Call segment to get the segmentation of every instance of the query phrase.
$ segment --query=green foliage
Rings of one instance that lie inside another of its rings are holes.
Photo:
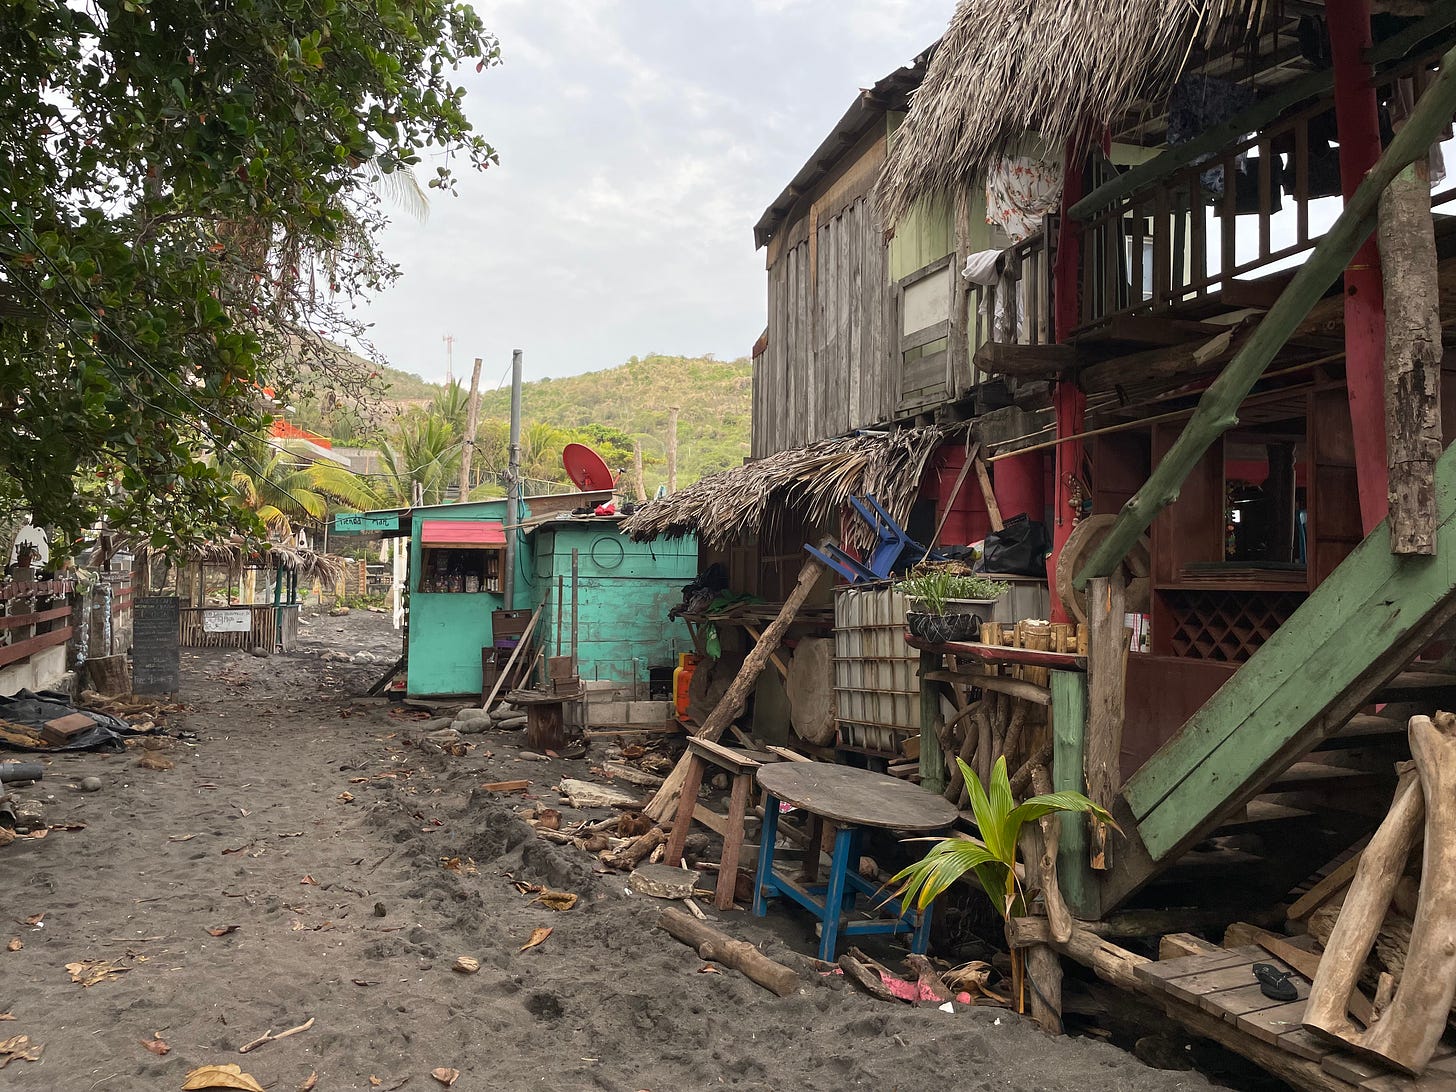
[[[226,4],[208,0],[15,0],[0,6],[0,32],[8,77],[0,108],[0,419],[0,506],[25,506],[67,538],[102,516],[163,546],[209,537],[232,522],[230,503],[249,489],[211,463],[240,436],[261,429],[270,414],[262,387],[295,402],[317,389],[330,409],[379,388],[379,376],[316,336],[345,339],[362,333],[351,304],[396,276],[374,245],[386,221],[375,179],[418,164],[432,148],[429,188],[453,190],[453,165],[486,168],[496,154],[471,128],[453,72],[459,63],[495,64],[499,46],[470,8],[453,0],[242,0]],[[255,464],[242,473],[267,482],[270,468]]]
[[[1000,915],[1005,919],[1025,913],[1027,896],[1016,877],[1015,866],[1021,826],[1051,813],[1089,813],[1116,829],[1111,814],[1078,792],[1059,792],[1035,796],[1017,806],[1012,795],[1004,755],[995,762],[988,791],[963,760],[956,759],[965,781],[981,840],[954,836],[937,842],[925,857],[899,871],[890,882],[903,884],[899,894],[922,910],[968,872],[973,872]]]
[[[1010,590],[1010,584],[976,574],[956,573],[943,568],[928,568],[895,584],[894,589],[917,603],[931,614],[944,614],[949,600],[995,600]]]

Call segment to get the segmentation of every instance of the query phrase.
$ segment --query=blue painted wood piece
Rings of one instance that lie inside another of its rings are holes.
[[[784,896],[804,907],[821,922],[821,937],[818,953],[820,960],[833,963],[839,937],[912,933],[911,952],[923,955],[928,948],[933,906],[918,912],[862,878],[857,871],[863,827],[843,824],[837,830],[827,884],[803,885],[791,879],[775,865],[775,846],[781,801],[766,790],[763,795],[764,816],[760,836],[761,843],[755,883],[754,912],[759,918],[767,915],[769,898]],[[853,912],[859,895],[865,895],[876,909],[889,916],[868,920],[844,921]],[[817,845],[806,851],[818,853]]]

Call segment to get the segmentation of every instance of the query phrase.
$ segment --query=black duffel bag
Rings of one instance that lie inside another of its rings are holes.
[[[1053,545],[1045,523],[1030,520],[1024,512],[1005,521],[1002,531],[989,533],[984,540],[984,554],[978,570],[988,573],[1000,573],[1042,577],[1046,576],[1046,558]]]

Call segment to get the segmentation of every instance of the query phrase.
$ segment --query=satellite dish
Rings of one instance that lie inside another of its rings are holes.
[[[568,443],[563,450],[563,463],[570,479],[582,492],[592,492],[612,489],[614,485],[614,478],[608,466],[598,453],[585,445],[577,443]]]

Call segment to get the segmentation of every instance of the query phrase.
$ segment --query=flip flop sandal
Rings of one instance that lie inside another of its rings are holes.
[[[1258,963],[1253,965],[1252,970],[1264,996],[1272,1000],[1284,1002],[1291,1002],[1298,999],[1298,990],[1290,980],[1292,972],[1282,971],[1268,963]]]

